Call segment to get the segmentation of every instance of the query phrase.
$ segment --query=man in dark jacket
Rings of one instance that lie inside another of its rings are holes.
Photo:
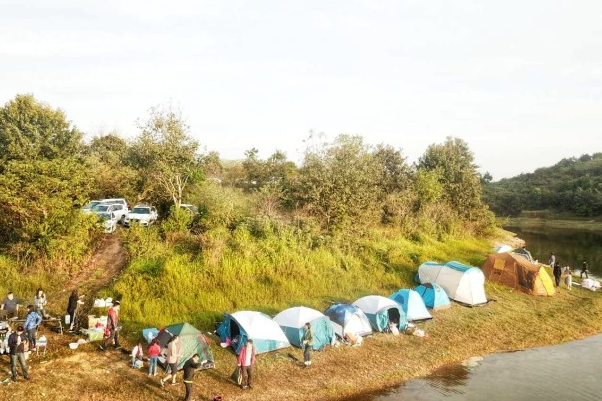
[[[559,287],[562,274],[562,271],[559,262],[555,262],[554,266],[553,267],[553,274],[555,278],[556,287]]]
[[[28,368],[25,358],[25,353],[28,349],[27,346],[28,340],[23,327],[19,326],[16,331],[11,334],[8,339],[9,354],[11,363],[12,380],[16,382],[17,380],[17,361],[20,365],[22,370],[23,377],[27,380],[29,379]]]
[[[183,367],[183,382],[185,386],[185,390],[186,392],[185,396],[184,401],[190,401],[192,396],[192,388],[195,371],[203,365],[207,360],[200,361],[200,357],[199,354],[194,354],[191,358],[186,361]]]

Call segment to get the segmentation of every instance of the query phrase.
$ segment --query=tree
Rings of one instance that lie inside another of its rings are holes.
[[[88,169],[81,156],[81,133],[67,121],[63,112],[37,101],[31,95],[20,95],[0,109],[0,227],[0,241],[21,255],[40,252],[49,256],[70,257],[82,256],[87,249],[90,231],[79,210],[89,191]]]
[[[474,163],[474,157],[466,142],[458,138],[448,137],[443,144],[433,144],[429,146],[424,154],[419,160],[417,167],[418,171],[422,170],[431,171],[438,170],[441,183],[444,189],[443,198],[459,215],[470,220],[479,217],[484,207],[481,197],[482,190],[479,176]]]
[[[352,222],[356,223],[360,220],[369,222],[370,218],[377,218],[378,210],[377,202],[379,191],[378,182],[379,176],[379,166],[370,152],[370,147],[364,144],[362,138],[358,136],[339,135],[332,144],[326,143],[316,148],[308,148],[305,153],[303,164],[299,172],[299,180],[295,196],[296,200],[312,214],[322,219],[327,228],[335,228]]]
[[[200,145],[189,135],[189,128],[182,118],[180,113],[169,108],[162,107],[151,108],[148,119],[139,123],[140,134],[132,145],[130,163],[142,173],[140,184],[143,199],[151,193],[155,193],[158,198],[171,199],[178,210],[188,185],[203,179],[201,160],[197,152]]]
[[[11,160],[51,159],[72,157],[80,154],[82,147],[82,133],[67,120],[62,110],[53,109],[48,105],[36,101],[32,95],[17,95],[14,100],[9,101],[0,111],[0,172],[5,164]]]

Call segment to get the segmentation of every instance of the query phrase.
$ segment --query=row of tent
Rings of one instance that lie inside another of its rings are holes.
[[[405,328],[408,321],[420,321],[432,318],[428,309],[436,310],[450,307],[450,299],[462,304],[473,306],[487,303],[484,287],[485,279],[509,286],[534,295],[552,295],[554,291],[553,283],[544,268],[530,262],[524,257],[518,254],[504,252],[489,255],[481,269],[452,261],[443,264],[432,262],[423,263],[419,268],[417,278],[421,284],[413,290],[402,289],[387,297],[372,295],[361,298],[351,304],[338,303],[331,306],[322,313],[316,310],[302,306],[286,309],[272,318],[260,312],[250,311],[241,311],[230,314],[225,313],[225,319],[217,329],[221,341],[231,345],[237,355],[248,339],[252,339],[259,354],[294,345],[300,347],[305,323],[310,322],[314,336],[313,348],[320,349],[334,342],[336,336],[343,338],[349,333],[364,336],[376,331],[380,332],[387,331],[392,321],[401,329]],[[182,363],[191,355],[198,353],[208,361],[206,367],[213,367],[213,356],[202,333],[187,323],[180,323],[160,329],[144,329],[143,334],[146,340],[156,337],[162,347],[166,347],[168,341],[174,334],[180,337]]]
[[[420,266],[418,276],[422,284],[414,289],[402,289],[392,294],[389,298],[377,295],[371,295],[359,299],[352,304],[341,303],[332,305],[322,313],[314,309],[303,307],[293,307],[279,313],[272,319],[261,312],[243,311],[225,315],[225,319],[216,331],[222,341],[232,346],[237,354],[248,339],[252,339],[259,353],[266,352],[286,347],[290,345],[301,346],[305,323],[310,322],[314,336],[314,349],[320,349],[334,341],[335,335],[344,338],[346,334],[351,333],[362,336],[368,335],[375,331],[382,332],[388,330],[392,321],[401,329],[405,329],[408,321],[421,321],[433,318],[428,309],[436,310],[450,307],[450,298],[471,306],[487,302],[484,290],[484,276],[480,269],[454,262],[443,264],[428,262]]]

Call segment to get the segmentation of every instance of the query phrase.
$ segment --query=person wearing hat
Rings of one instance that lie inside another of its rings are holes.
[[[20,365],[22,370],[22,374],[25,379],[29,381],[28,368],[25,357],[25,354],[28,350],[28,339],[23,326],[18,326],[17,330],[10,335],[8,339],[9,354],[11,363],[12,380],[16,382],[18,380],[17,371],[17,361]]]
[[[109,345],[114,342],[115,349],[120,349],[121,345],[119,344],[118,333],[118,328],[120,303],[119,301],[115,301],[108,311],[107,321],[107,325],[105,329],[105,334],[106,338],[103,345],[100,348],[103,350],[107,349]]]

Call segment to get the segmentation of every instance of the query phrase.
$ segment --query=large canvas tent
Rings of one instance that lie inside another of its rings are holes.
[[[452,261],[444,264],[440,264],[435,262],[425,262],[419,267],[418,274],[421,283],[433,283],[437,284],[443,288],[447,294],[449,298],[461,303],[471,306],[479,305],[487,303],[484,287],[485,278],[482,271],[478,268],[466,265],[456,261]]]
[[[391,322],[395,323],[399,329],[403,330],[407,325],[407,321],[406,314],[398,303],[386,297],[375,295],[363,297],[354,302],[353,305],[359,307],[366,315],[375,330],[381,332],[388,330]]]
[[[394,301],[400,305],[406,315],[408,321],[418,321],[427,320],[432,318],[419,294],[415,291],[410,289],[401,289],[391,295],[390,299]]]
[[[331,305],[324,313],[332,322],[335,333],[344,339],[345,334],[351,333],[362,336],[370,335],[372,331],[370,322],[362,310],[355,306],[350,304],[341,304]]]
[[[178,369],[182,368],[185,362],[198,352],[202,360],[204,359],[208,361],[202,367],[203,369],[214,368],[214,361],[213,356],[204,336],[201,332],[191,325],[187,323],[178,323],[163,328],[159,331],[156,337],[162,349],[166,348],[169,340],[176,334],[180,339],[178,347],[178,354],[181,355],[178,365]],[[166,369],[165,358],[161,356],[158,362]]]
[[[301,347],[302,338],[305,333],[305,324],[309,322],[311,324],[311,328],[313,335],[313,349],[319,350],[332,343],[335,338],[334,330],[330,319],[319,311],[310,308],[299,306],[301,307],[293,307],[285,310],[276,315],[273,320],[280,326],[290,343],[298,347]]]
[[[438,284],[432,283],[424,283],[414,289],[420,295],[423,300],[426,307],[433,310],[437,310],[449,308],[451,304],[450,300],[445,291]]]
[[[258,353],[263,353],[291,346],[289,342],[279,325],[268,316],[260,312],[250,311],[240,311],[232,314],[224,313],[225,319],[218,328],[217,332],[222,342],[229,342],[237,354],[247,342],[248,339],[252,339]]]
[[[481,268],[487,280],[507,286],[532,295],[550,296],[555,294],[554,283],[543,266],[532,263],[523,256],[513,253],[495,253],[489,255]]]

